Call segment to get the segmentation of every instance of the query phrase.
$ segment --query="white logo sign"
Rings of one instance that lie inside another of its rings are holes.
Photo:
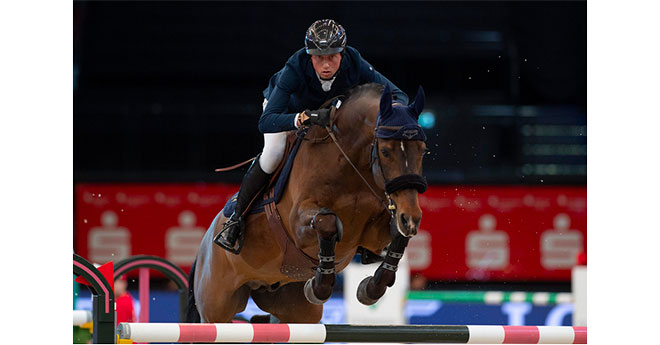
[[[101,218],[101,226],[95,227],[90,230],[88,237],[89,258],[93,262],[102,264],[111,261],[117,261],[129,257],[131,253],[130,231],[126,228],[117,226],[118,222],[118,215],[114,212],[109,210],[102,213]]]
[[[576,261],[576,255],[582,251],[583,243],[583,234],[579,231],[570,229],[570,217],[563,213],[556,215],[553,221],[554,229],[550,229],[544,232],[541,236],[540,242],[541,256],[541,263],[544,268],[549,269],[568,269],[572,268]]]
[[[168,260],[180,266],[186,266],[192,264],[196,257],[201,241],[206,229],[200,227],[196,227],[196,216],[192,211],[186,210],[180,213],[178,218],[179,226],[172,227],[167,230],[166,237],[166,255]]]
[[[466,238],[466,262],[468,267],[476,269],[502,270],[508,266],[509,262],[509,238],[507,233],[496,229],[496,220],[494,216],[490,214],[483,214],[479,220],[479,230],[470,231]]]

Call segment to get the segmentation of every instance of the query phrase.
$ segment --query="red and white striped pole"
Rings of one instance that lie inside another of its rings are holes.
[[[401,325],[383,326],[304,324],[249,324],[229,323],[213,324],[137,323],[120,323],[118,331],[119,339],[129,339],[135,342],[191,342],[214,343],[304,343],[349,342],[410,343],[420,342],[449,343],[494,344],[526,343],[583,344],[587,341],[587,327],[551,326],[469,326],[437,325]]]

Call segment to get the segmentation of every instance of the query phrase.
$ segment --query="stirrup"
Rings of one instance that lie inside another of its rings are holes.
[[[241,251],[245,238],[244,223],[240,217],[238,220],[233,220],[230,218],[223,224],[223,228],[213,240],[215,244],[232,253],[238,255]],[[228,232],[233,226],[238,226],[239,235],[237,239],[232,243],[227,239]]]

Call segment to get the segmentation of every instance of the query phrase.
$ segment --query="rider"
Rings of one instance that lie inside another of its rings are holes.
[[[259,129],[264,135],[264,150],[257,156],[244,177],[238,195],[234,212],[224,225],[220,233],[214,238],[214,242],[232,253],[238,254],[242,246],[242,238],[237,245],[237,239],[244,237],[244,221],[243,216],[252,201],[267,183],[283,157],[288,132],[305,125],[329,126],[330,109],[318,109],[326,100],[344,93],[349,89],[358,85],[373,82],[390,86],[395,103],[408,104],[408,96],[364,60],[356,49],[346,45],[346,34],[343,27],[330,18],[314,21],[305,34],[305,48],[299,50],[290,57],[283,68],[271,77],[268,86],[264,91],[263,112],[259,121]]]

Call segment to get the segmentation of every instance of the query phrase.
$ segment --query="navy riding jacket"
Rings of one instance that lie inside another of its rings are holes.
[[[409,100],[407,95],[364,60],[356,49],[346,46],[341,62],[331,89],[327,92],[323,91],[321,84],[313,67],[310,55],[302,48],[290,57],[283,68],[272,76],[267,87],[263,92],[267,104],[259,121],[259,129],[261,133],[274,133],[292,130],[296,129],[294,122],[296,114],[306,109],[314,110],[319,108],[326,100],[339,95],[345,94],[347,90],[361,84],[373,82],[390,86],[394,100],[407,106]]]

